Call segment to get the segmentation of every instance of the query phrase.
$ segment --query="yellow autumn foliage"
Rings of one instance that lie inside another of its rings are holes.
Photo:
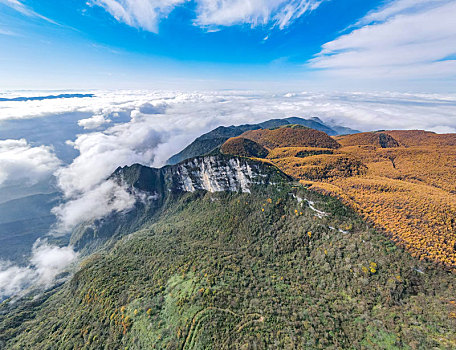
[[[334,137],[342,147],[338,149],[317,147],[280,147],[276,144],[264,161],[274,164],[287,174],[299,180],[310,188],[339,198],[388,235],[395,242],[406,249],[415,257],[440,263],[452,269],[456,269],[456,134],[439,135],[431,132],[419,131],[387,131],[379,133],[368,133]],[[377,266],[370,266],[367,270],[374,274],[377,270]],[[257,135],[256,140],[261,142],[261,135]]]

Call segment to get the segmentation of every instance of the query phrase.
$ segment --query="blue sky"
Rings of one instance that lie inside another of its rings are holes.
[[[394,90],[454,92],[456,69],[456,26],[451,18],[456,12],[456,2],[452,0],[206,0],[39,0],[0,0],[0,89],[172,88],[232,88]]]

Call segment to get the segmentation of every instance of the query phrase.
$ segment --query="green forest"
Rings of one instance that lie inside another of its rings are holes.
[[[359,349],[454,349],[456,345],[455,291],[456,281],[454,274],[429,263],[416,260],[366,223],[354,212],[344,206],[336,199],[308,191],[301,185],[284,182],[273,186],[252,186],[251,193],[208,192],[202,191],[172,195],[158,212],[136,232],[121,239],[111,248],[98,251],[83,261],[74,275],[68,282],[45,293],[29,297],[18,306],[7,300],[0,306],[0,347],[7,349]]]

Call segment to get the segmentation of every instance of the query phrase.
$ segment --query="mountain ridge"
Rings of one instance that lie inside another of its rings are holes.
[[[174,155],[167,160],[168,165],[176,164],[186,159],[207,154],[221,145],[230,138],[238,136],[247,131],[261,129],[268,129],[288,125],[297,124],[321,131],[333,136],[348,133],[357,133],[360,131],[338,126],[332,127],[328,126],[317,117],[306,119],[295,117],[288,117],[290,118],[278,119],[273,119],[257,124],[245,124],[237,126],[230,126],[226,127],[222,126],[216,128],[209,132],[202,135],[197,138],[180,152]]]
[[[82,224],[71,235],[70,243],[78,251],[88,255],[108,242],[114,243],[121,237],[138,229],[156,215],[167,201],[182,193],[203,191],[214,192],[234,192],[249,193],[252,186],[265,185],[290,180],[290,177],[268,163],[258,161],[219,154],[220,155],[202,156],[186,160],[176,165],[170,165],[159,168],[153,168],[138,164],[118,168],[109,178],[125,188],[131,194],[135,196],[136,201],[134,207],[126,212],[114,213],[105,218]]]
[[[83,225],[73,233],[71,240],[82,260],[68,280],[50,290],[0,303],[0,347],[7,349],[39,348],[186,349],[314,349],[333,348],[368,349],[453,349],[456,345],[456,302],[453,291],[456,287],[455,273],[430,261],[413,256],[380,228],[374,228],[358,208],[345,205],[337,198],[313,191],[314,187],[352,180],[362,181],[353,188],[359,192],[367,178],[364,162],[399,152],[396,172],[401,169],[403,152],[414,152],[413,147],[397,146],[391,139],[383,137],[365,137],[359,139],[368,144],[328,148],[318,143],[312,145],[290,142],[285,148],[276,143],[261,159],[251,155],[221,154],[223,146],[203,155],[157,169],[138,164],[118,168],[107,180],[116,182],[137,199],[134,208]],[[280,131],[308,131],[302,127],[275,125],[270,128]],[[428,141],[430,145],[451,144],[451,137]],[[390,187],[375,183],[381,193],[389,195]],[[309,165],[310,173],[289,172],[300,168]],[[381,165],[391,166],[391,159],[381,158]],[[314,182],[302,180],[310,174],[315,177]],[[399,134],[412,145],[408,134]],[[225,135],[225,129],[218,129],[218,136]],[[267,136],[268,132],[257,129],[257,133]],[[241,143],[240,152],[249,151]]]

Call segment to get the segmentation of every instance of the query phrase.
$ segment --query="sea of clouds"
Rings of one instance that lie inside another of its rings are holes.
[[[327,123],[341,125],[364,131],[384,129],[423,129],[441,133],[456,132],[456,95],[354,92],[350,93],[295,92],[291,93],[271,93],[252,91],[179,92],[169,91],[89,91],[94,97],[0,102],[0,126],[4,126],[0,148],[0,189],[20,183],[24,186],[33,185],[47,177],[65,197],[64,202],[52,210],[58,220],[51,233],[55,235],[68,234],[75,226],[86,221],[102,217],[113,211],[122,212],[134,206],[135,198],[118,184],[106,180],[117,167],[139,163],[155,167],[164,166],[168,158],[179,151],[200,135],[218,126],[261,122],[269,119],[295,116],[307,118],[317,116]],[[54,247],[41,240],[33,248],[30,266],[15,266],[8,262],[0,262],[0,297],[16,293],[32,283],[46,285],[77,257],[71,247]],[[0,97],[43,96],[50,92],[7,92]],[[58,154],[65,147],[74,151],[74,156],[67,160],[59,159]],[[7,138],[8,128],[21,131],[21,125],[26,125],[20,138]],[[57,130],[61,127],[65,134],[45,132],[50,128]],[[57,141],[63,134],[66,140],[65,144]]]

